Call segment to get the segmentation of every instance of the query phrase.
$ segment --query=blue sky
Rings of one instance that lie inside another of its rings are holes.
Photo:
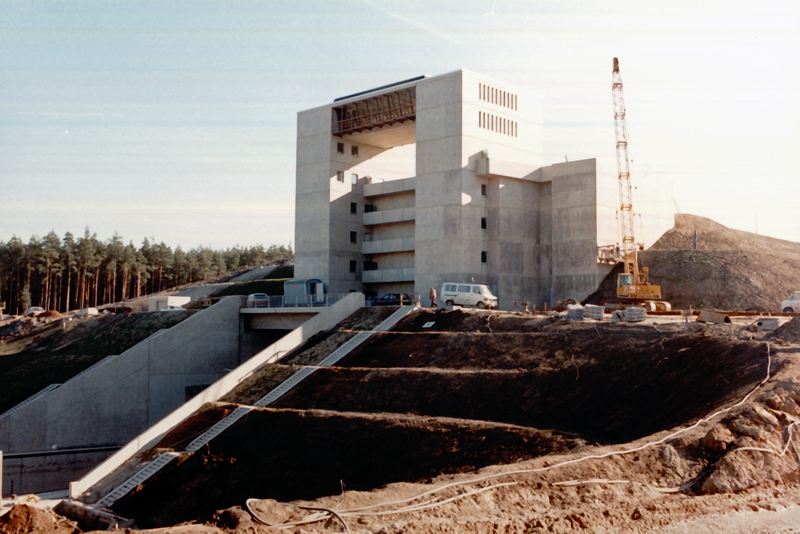
[[[599,241],[618,241],[616,169],[610,84],[612,57],[619,56],[624,83],[637,211],[642,212],[640,233],[648,244],[671,225],[674,210],[706,216],[732,227],[800,242],[800,45],[800,5],[795,1],[623,1],[595,2],[519,1],[226,1],[2,1],[0,13],[0,240],[65,231],[81,234],[86,225],[103,240],[118,232],[127,240],[157,239],[175,247],[288,244],[293,238],[296,111],[324,104],[339,96],[423,74],[435,75],[465,67],[511,83],[544,96],[544,162],[598,158],[601,214]]]

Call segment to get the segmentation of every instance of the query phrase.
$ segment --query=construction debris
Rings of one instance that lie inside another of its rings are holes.
[[[727,323],[731,322],[730,318],[727,313],[714,312],[706,310],[701,310],[697,318],[697,322],[718,324]]]

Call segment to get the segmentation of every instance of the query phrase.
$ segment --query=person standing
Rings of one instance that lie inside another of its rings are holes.
[[[432,308],[436,308],[438,306],[436,302],[436,299],[437,295],[436,290],[432,287],[430,287],[430,294],[431,306]]]

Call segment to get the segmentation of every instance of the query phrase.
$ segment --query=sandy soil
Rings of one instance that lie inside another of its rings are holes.
[[[796,267],[800,261],[800,244],[728,228],[703,217],[678,214],[674,228],[665,233],[651,248],[640,254],[640,264],[649,267],[651,283],[662,286],[662,299],[671,302],[674,309],[687,309],[691,305],[696,309],[749,310],[780,312],[780,302],[800,287],[800,271]],[[616,275],[622,270],[619,266],[602,282],[597,292],[588,298],[587,302],[595,304],[615,298]],[[693,234],[696,229],[699,235],[697,251],[693,249]]]

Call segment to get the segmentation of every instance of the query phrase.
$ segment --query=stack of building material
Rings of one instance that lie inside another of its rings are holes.
[[[583,320],[584,316],[584,308],[579,304],[571,304],[567,306],[567,318],[573,320]]]
[[[625,320],[628,322],[637,322],[644,321],[647,317],[647,313],[645,307],[628,307],[625,311]]]
[[[604,308],[602,306],[587,304],[584,308],[584,316],[591,319],[599,320],[603,319]]]

